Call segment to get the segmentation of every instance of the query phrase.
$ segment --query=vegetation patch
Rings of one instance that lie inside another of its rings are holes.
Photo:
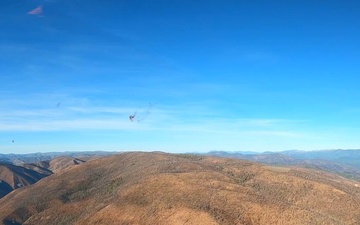
[[[187,159],[193,161],[199,161],[203,159],[205,157],[193,154],[178,154],[177,156],[178,158],[182,158]]]
[[[3,219],[3,223],[6,225],[20,225],[24,223],[27,219],[31,217],[32,213],[31,212],[28,208],[24,207],[21,207],[17,209]]]

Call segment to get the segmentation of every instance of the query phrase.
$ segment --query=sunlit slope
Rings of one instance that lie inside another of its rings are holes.
[[[329,174],[312,170],[266,166],[241,160],[159,153],[125,153],[114,156],[90,161],[45,178],[34,185],[17,190],[0,200],[0,220],[5,224],[107,224],[194,224],[267,224],[360,224],[360,183]]]
[[[68,156],[60,156],[62,157],[58,157],[50,161],[49,165],[49,169],[54,173],[56,173],[65,169],[72,166],[80,164],[85,162],[85,160],[83,160],[76,158]]]

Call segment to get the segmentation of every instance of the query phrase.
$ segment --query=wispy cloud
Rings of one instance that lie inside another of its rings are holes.
[[[190,151],[204,151],[214,149],[223,149],[234,150],[245,149],[257,151],[272,149],[273,150],[297,148],[307,149],[307,142],[314,146],[317,142],[324,144],[328,137],[328,134],[315,134],[303,128],[309,125],[310,121],[279,118],[237,118],[224,116],[221,112],[209,109],[207,105],[202,105],[196,102],[185,105],[174,105],[158,104],[153,107],[147,119],[139,123],[130,121],[128,116],[136,110],[146,110],[131,101],[122,106],[106,105],[99,106],[90,101],[86,101],[86,104],[78,105],[74,104],[63,107],[51,109],[38,108],[30,109],[9,108],[5,111],[0,112],[0,133],[25,133],[36,136],[50,132],[59,132],[86,136],[90,135],[95,139],[91,142],[97,143],[98,149],[105,149],[108,143],[113,143],[111,149],[116,149],[130,150],[135,148],[145,150]],[[90,149],[95,148],[89,144],[72,141],[69,145],[72,149],[74,144],[85,146]],[[51,136],[55,143],[67,143],[68,140]],[[78,102],[74,98],[71,102]],[[121,149],[115,146],[122,146]]]
[[[210,109],[206,106],[195,103],[184,106],[177,106],[163,105],[159,104],[147,109],[148,106],[139,107],[132,103],[126,106],[99,106],[93,105],[89,102],[79,99],[86,104],[75,104],[80,100],[68,98],[72,104],[66,103],[65,106],[56,107],[55,101],[53,106],[49,108],[44,102],[31,109],[28,108],[24,109],[15,106],[0,112],[0,131],[35,131],[58,130],[84,130],[88,129],[97,130],[131,130],[138,129],[160,131],[170,131],[175,132],[180,131],[214,133],[257,133],[261,133],[265,135],[290,135],[286,128],[302,122],[283,119],[249,118],[230,118],[220,113]],[[149,115],[146,120],[140,123],[131,123],[128,118],[136,110],[139,114],[148,113]]]
[[[27,13],[30,15],[43,15],[43,6],[41,5],[32,10]]]
[[[108,119],[104,120],[98,119],[70,119],[66,120],[61,120],[39,121],[40,120],[32,121],[24,121],[16,123],[14,122],[9,122],[5,123],[0,121],[0,131],[25,131],[29,132],[38,131],[70,131],[93,130],[132,130],[139,129],[139,126],[133,126],[126,120],[122,120]]]

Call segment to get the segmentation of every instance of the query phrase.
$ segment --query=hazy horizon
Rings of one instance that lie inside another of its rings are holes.
[[[238,150],[229,151],[218,149],[211,149],[207,151],[172,151],[150,150],[79,150],[49,151],[37,151],[22,153],[4,152],[0,152],[0,155],[3,154],[5,155],[10,154],[26,155],[29,154],[49,154],[76,153],[94,153],[98,152],[107,153],[113,153],[118,154],[116,153],[138,152],[157,152],[187,154],[204,154],[213,152],[240,153],[246,153],[244,154],[252,153],[257,154],[268,153],[272,153],[295,152],[315,152],[338,151],[360,151],[360,149],[319,149],[305,150],[297,149],[285,150],[263,151]]]

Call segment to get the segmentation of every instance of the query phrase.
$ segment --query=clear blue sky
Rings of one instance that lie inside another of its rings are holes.
[[[320,0],[285,1],[155,0],[111,0],[105,1],[79,0],[2,0],[0,8],[0,153],[23,153],[45,151],[116,150],[134,150],[180,152],[217,150],[270,151],[297,149],[309,150],[313,149],[360,148],[360,1]],[[27,13],[41,5],[43,13],[31,15]],[[132,123],[128,117],[136,111],[136,120]]]

